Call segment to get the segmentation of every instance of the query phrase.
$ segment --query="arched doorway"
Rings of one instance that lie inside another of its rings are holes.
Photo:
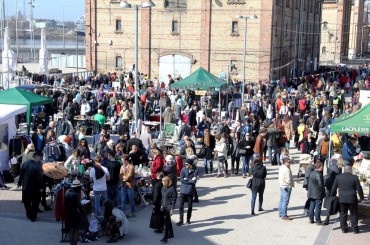
[[[170,55],[161,56],[159,60],[159,81],[162,82],[168,83],[168,75],[170,74],[175,79],[179,74],[183,78],[184,78],[190,75],[191,71],[191,58],[183,55],[174,54]]]

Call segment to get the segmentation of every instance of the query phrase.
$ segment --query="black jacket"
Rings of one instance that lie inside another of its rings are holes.
[[[252,167],[251,171],[252,177],[253,175],[252,182],[252,189],[251,187],[252,192],[263,192],[265,188],[265,179],[267,175],[267,171],[265,166],[262,164],[257,164]]]
[[[325,190],[324,185],[323,174],[320,172],[316,170],[314,170],[309,174],[308,179],[308,194],[307,192],[308,198],[317,199],[323,199],[325,196]]]
[[[336,166],[338,165],[330,164],[327,175],[325,178],[325,186],[329,192],[331,191],[332,187],[337,176],[337,175],[341,174],[341,170]]]
[[[169,210],[167,211],[174,210],[177,197],[177,194],[175,190],[172,186],[168,187],[162,187],[162,193],[161,191],[162,197],[162,204],[163,210]]]
[[[364,200],[364,196],[362,188],[358,179],[356,175],[346,172],[342,174],[337,176],[335,180],[330,194],[331,196],[335,196],[336,194],[337,189],[339,189],[339,202],[342,203],[357,203],[357,199],[356,190],[362,200],[363,198]]]
[[[119,181],[119,177],[121,166],[121,164],[117,161],[108,161],[107,167],[106,165],[108,172],[109,170],[110,179],[111,180],[107,181],[107,185],[114,186],[114,185],[118,185]]]
[[[190,125],[184,124],[180,127],[179,138],[178,137],[179,142],[182,138],[183,139],[184,136],[189,136],[190,138],[191,134],[191,130],[189,126]]]
[[[33,160],[30,160],[23,164],[18,182],[18,186],[22,186],[22,191],[27,191],[38,192],[42,187],[43,175],[41,167],[41,163],[37,163]]]
[[[195,126],[193,127],[197,126],[196,115],[197,114],[196,110],[192,110],[194,109],[190,110],[189,115],[188,113],[189,122],[189,126],[192,126],[190,127]]]
[[[143,151],[145,151],[141,140],[137,138],[131,138],[131,139],[127,141],[126,148],[126,154],[127,154],[131,151],[132,147],[132,145],[136,145],[137,147]]]
[[[248,146],[250,146],[250,148],[248,149],[246,149],[246,156],[252,156],[254,154],[254,150],[253,152],[255,142],[252,140],[246,141],[246,139],[243,139],[241,143],[240,144],[240,149],[245,148]]]

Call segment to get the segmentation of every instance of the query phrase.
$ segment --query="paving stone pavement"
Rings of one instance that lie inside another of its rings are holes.
[[[267,165],[268,175],[264,197],[263,212],[257,212],[256,216],[250,215],[250,207],[251,191],[244,186],[248,179],[244,179],[240,176],[230,176],[226,178],[214,178],[215,174],[201,177],[197,185],[200,202],[193,204],[193,214],[190,225],[178,227],[174,224],[179,220],[177,210],[172,218],[174,229],[175,238],[169,240],[169,244],[195,244],[199,245],[218,244],[234,245],[255,243],[260,244],[272,244],[276,245],[283,244],[347,244],[351,242],[355,244],[369,244],[369,225],[362,225],[360,229],[368,232],[356,235],[350,234],[342,234],[333,215],[330,225],[323,227],[308,223],[308,218],[302,215],[304,204],[306,200],[306,191],[302,187],[302,183],[297,183],[293,190],[287,214],[295,220],[289,221],[283,221],[278,217],[277,208],[279,198],[278,167]],[[23,207],[20,201],[21,191],[8,191],[0,191],[0,224],[1,244],[10,245],[20,245],[24,243],[28,245],[43,245],[60,244],[61,234],[61,224],[54,221],[52,212],[41,213],[35,224],[26,219]],[[152,207],[147,207],[138,212],[136,218],[129,219],[130,223],[129,234],[116,244],[160,244],[161,234],[156,234],[148,227]],[[100,241],[95,241],[91,244],[106,244],[107,237],[102,237]],[[293,174],[298,174],[298,164],[292,166]],[[323,210],[322,215],[326,215],[326,211]],[[295,158],[300,157],[296,153]],[[199,166],[203,165],[200,160]]]

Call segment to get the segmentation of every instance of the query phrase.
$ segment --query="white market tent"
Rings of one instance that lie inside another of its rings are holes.
[[[8,143],[9,145],[9,140],[13,138],[16,134],[17,130],[15,123],[15,116],[19,114],[27,112],[27,106],[23,105],[16,105],[0,104],[0,160],[0,171],[7,170],[8,168],[9,150]]]

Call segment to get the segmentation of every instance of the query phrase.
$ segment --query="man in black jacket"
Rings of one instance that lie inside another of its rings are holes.
[[[119,202],[119,177],[121,166],[121,164],[115,159],[116,155],[115,151],[108,151],[108,160],[106,166],[109,172],[110,178],[110,179],[107,183],[107,188],[108,200],[111,200],[118,208]]]
[[[348,232],[347,215],[348,211],[350,209],[352,230],[355,235],[359,232],[358,225],[358,202],[356,192],[357,192],[360,198],[360,203],[364,198],[363,191],[357,176],[353,175],[351,166],[345,166],[343,174],[337,176],[334,182],[333,186],[331,190],[331,196],[335,196],[338,188],[339,188],[339,194],[340,216],[340,223],[343,234]]]
[[[144,152],[145,152],[145,150],[143,146],[142,141],[138,138],[136,138],[136,132],[134,132],[131,134],[131,138],[127,141],[126,148],[126,154],[130,154],[129,153],[132,149],[132,145],[136,145],[138,148]]]
[[[313,224],[316,220],[316,225],[323,225],[325,224],[321,222],[321,215],[322,201],[325,195],[324,181],[322,172],[323,170],[323,164],[321,161],[317,161],[314,166],[314,170],[309,174],[308,179],[308,197],[310,201],[309,214],[309,222]]]
[[[42,185],[43,177],[40,160],[41,160],[41,156],[35,152],[33,155],[31,160],[23,164],[20,175],[18,183],[18,188],[22,187],[22,200],[24,204],[25,209],[27,218],[33,222],[36,220],[40,202],[40,194],[42,190]]]

